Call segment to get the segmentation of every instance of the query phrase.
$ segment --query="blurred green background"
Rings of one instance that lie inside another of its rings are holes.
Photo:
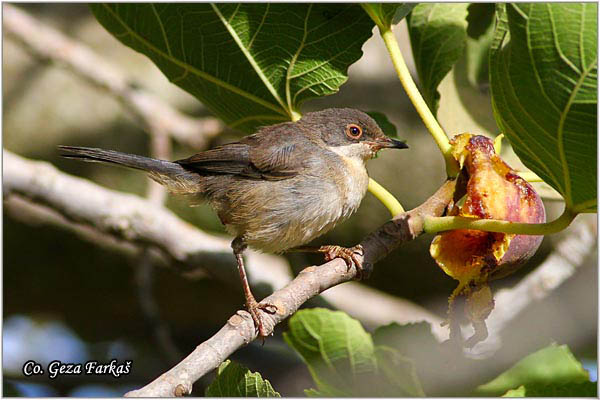
[[[239,281],[226,283],[207,278],[193,280],[182,278],[174,269],[154,268],[152,293],[164,325],[169,329],[175,349],[158,346],[140,307],[136,274],[140,258],[131,258],[84,241],[70,231],[30,220],[28,216],[4,212],[3,379],[4,395],[68,396],[72,395],[115,396],[145,384],[173,365],[175,360],[215,333],[244,302]],[[61,67],[36,60],[6,33],[3,42],[3,146],[24,157],[48,161],[64,172],[89,179],[105,187],[144,196],[148,180],[139,172],[61,159],[55,145],[62,144],[98,147],[145,155],[149,152],[149,137],[117,100]],[[369,164],[369,174],[398,198],[407,210],[418,205],[438,188],[445,178],[442,158],[396,78],[381,39],[376,34],[364,45],[364,55],[349,71],[349,80],[336,95],[305,103],[304,112],[330,107],[350,107],[385,113],[398,129],[398,135],[410,145],[410,151],[384,152]],[[544,301],[534,304],[509,325],[503,360],[514,360],[554,341],[568,344],[576,355],[594,366],[597,346],[597,250],[593,251],[578,272]],[[153,93],[191,116],[211,115],[197,100],[170,83],[147,58],[120,44],[99,25],[84,4],[18,4],[19,8],[88,46]],[[417,303],[443,318],[447,307],[446,299],[457,283],[439,269],[428,254],[431,236],[425,235],[399,249],[376,265],[370,280],[360,283]],[[282,342],[283,322],[263,346],[256,341],[231,356],[271,381],[275,389],[285,396],[303,396],[302,390],[312,386],[310,375],[297,356]],[[459,100],[455,90],[460,80],[451,72],[441,85],[442,98],[439,119],[446,130],[454,135],[465,131],[495,135],[488,90],[484,85],[468,99]],[[109,361],[113,358],[134,360],[132,374],[119,379],[79,377],[50,380],[45,376],[25,379],[21,372],[22,363],[31,358],[44,364],[56,358],[79,363],[91,359]],[[356,215],[316,242],[351,246],[390,218],[387,210],[368,193]],[[189,208],[186,199],[169,197],[167,206],[184,219],[209,232],[225,234],[216,216],[208,206]],[[536,256],[521,271],[492,285],[494,290],[512,286],[545,259],[565,232],[546,238]],[[323,262],[319,256],[295,254],[286,256],[296,273],[306,266]],[[404,22],[395,31],[415,76]],[[229,130],[213,139],[212,146],[234,140],[240,135]],[[191,155],[195,150],[174,143],[173,160]],[[195,385],[193,395],[201,395],[214,375],[210,373]],[[561,211],[560,203],[547,202],[548,220],[554,219]],[[471,105],[482,109],[477,122],[463,110]],[[509,163],[516,161],[507,148]],[[324,303],[315,299],[306,306]]]

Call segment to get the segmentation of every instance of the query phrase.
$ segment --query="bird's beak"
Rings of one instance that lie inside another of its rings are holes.
[[[408,148],[408,146],[405,142],[387,137],[386,135],[385,137],[379,138],[374,142],[370,143],[374,150],[379,150],[383,148],[390,148],[401,149]]]

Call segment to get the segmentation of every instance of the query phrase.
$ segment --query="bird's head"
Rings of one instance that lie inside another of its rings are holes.
[[[375,120],[365,113],[359,110],[346,108],[341,109],[332,108],[306,114],[299,122],[311,132],[320,134],[320,138],[329,149],[340,155],[353,158],[357,157],[365,161],[375,156],[379,150],[386,148],[402,149],[408,147],[404,142],[390,138],[385,135]]]

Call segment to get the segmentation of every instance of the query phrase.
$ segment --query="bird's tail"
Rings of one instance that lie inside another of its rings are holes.
[[[171,192],[178,193],[200,193],[203,191],[202,178],[199,174],[186,170],[183,166],[177,163],[109,150],[95,148],[68,146],[61,145],[57,147],[66,153],[61,155],[66,158],[75,159],[88,162],[96,162],[114,164],[130,168],[146,171],[152,179],[166,186]]]

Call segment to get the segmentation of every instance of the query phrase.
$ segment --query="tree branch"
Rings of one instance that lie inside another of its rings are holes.
[[[73,177],[60,172],[48,163],[30,161],[4,149],[3,154],[3,193],[5,201],[14,204],[13,197],[29,200],[50,210],[53,219],[72,222],[80,227],[84,225],[87,236],[93,232],[110,236],[113,242],[125,242],[156,249],[171,264],[185,273],[195,273],[200,269],[223,280],[236,281],[238,275],[231,266],[236,264],[230,248],[229,240],[204,233],[181,219],[165,208],[133,195],[121,193],[103,188],[84,179]],[[262,277],[266,272],[274,278],[270,281],[282,287],[288,280],[287,266],[281,263],[278,257],[249,252],[248,270],[251,278]],[[267,261],[266,271],[258,266]]]
[[[49,60],[64,65],[86,81],[107,91],[118,98],[136,116],[136,120],[152,135],[151,146],[155,157],[167,159],[168,143],[167,133],[179,141],[196,148],[205,148],[207,139],[218,133],[223,127],[220,121],[212,118],[195,119],[185,116],[153,95],[140,89],[133,89],[133,85],[117,67],[106,62],[89,48],[67,37],[53,28],[42,23],[16,7],[6,4],[4,8],[4,21],[7,34],[24,45],[31,54],[41,60]],[[323,296],[332,304],[367,322],[377,325],[401,318],[400,322],[413,319],[435,321],[438,317],[415,304],[357,284],[351,284],[338,288],[333,292],[327,293]],[[122,235],[115,235],[111,232],[101,232],[92,224],[76,222],[72,219],[68,219],[54,208],[28,202],[24,197],[13,195],[4,201],[10,213],[19,214],[22,220],[31,222],[31,217],[40,222],[50,223],[74,231],[87,240],[125,253],[129,256],[137,258],[138,250]],[[275,289],[283,287],[292,277],[287,264],[282,258],[250,252],[248,256],[249,273],[252,284],[267,283]],[[357,289],[370,298],[370,304],[377,304],[378,313],[373,314],[363,309],[354,300]],[[151,181],[148,195],[150,199],[160,199],[164,194],[163,187]],[[169,264],[176,258],[172,254],[165,258],[166,253],[153,251],[153,260]],[[202,274],[202,270],[193,265],[187,276]],[[229,245],[223,247],[217,252],[223,252],[223,260],[227,262]],[[212,264],[216,269],[223,270],[222,263]],[[189,264],[189,260],[183,260],[177,264]],[[444,330],[439,330],[439,334],[443,337]],[[226,282],[238,282],[234,278]]]
[[[208,275],[222,282],[238,285],[238,278],[228,238],[217,237],[203,232],[180,219],[162,206],[153,205],[138,196],[129,195],[103,188],[87,180],[70,176],[59,171],[47,163],[27,160],[4,149],[4,204],[6,212],[26,224],[50,224],[72,231],[83,239],[113,251],[118,251],[133,259],[138,259],[142,249],[152,256],[153,263],[178,268],[184,278],[194,279]],[[436,316],[417,305],[356,283],[350,283],[323,294],[324,299],[334,306],[374,325],[379,325],[393,321],[399,322],[436,321]],[[288,262],[282,257],[250,251],[245,252],[248,273],[251,285],[262,287],[268,285],[273,291],[282,288],[293,278]],[[357,290],[369,299],[369,305],[378,309],[376,313],[370,312],[355,301]],[[444,330],[439,330],[439,338],[443,338]]]
[[[82,227],[88,236],[94,232],[110,236],[115,240],[153,248],[170,263],[185,271],[193,272],[201,268],[222,281],[235,281],[234,259],[227,239],[215,237],[202,232],[178,218],[169,211],[133,195],[125,194],[102,188],[88,181],[61,173],[48,163],[29,161],[4,149],[3,154],[4,176],[3,191],[6,204],[24,203],[25,199],[36,204],[37,217],[41,218],[51,210],[50,217],[61,222],[70,221]],[[422,230],[424,215],[441,215],[453,191],[454,182],[449,181],[430,199],[423,205],[388,222],[375,232],[367,236],[361,243],[365,247],[364,267],[369,271],[375,262],[382,258],[402,243],[418,236]],[[307,300],[328,288],[353,279],[356,273],[354,269],[348,271],[344,261],[334,260],[320,267],[308,267],[293,281],[283,289],[274,293],[268,300],[279,307],[279,314],[266,318],[269,329],[290,315]],[[191,361],[183,364],[186,369],[208,356],[213,361],[202,369],[197,369],[185,390],[191,387],[191,383],[215,367],[236,349],[255,338],[253,323],[246,311],[239,311],[218,334],[202,346],[200,359],[195,351]],[[252,284],[268,281],[276,291],[289,282],[289,266],[279,257],[250,251],[247,255],[247,266]],[[411,314],[415,321],[435,319],[431,314],[413,305]],[[232,342],[230,335],[233,326],[233,335],[242,341]],[[170,396],[174,393],[175,384],[170,390]],[[372,298],[383,297],[372,293]],[[219,356],[213,359],[215,352]]]
[[[197,149],[205,148],[209,140],[223,130],[223,124],[217,118],[192,118],[181,113],[162,100],[128,79],[117,67],[108,63],[86,46],[64,35],[55,29],[48,26],[12,5],[3,4],[3,25],[8,35],[23,44],[35,58],[47,60],[63,65],[88,82],[95,86],[106,90],[121,101],[124,105],[142,124],[149,131],[158,126],[178,141]]]
[[[174,367],[143,388],[129,392],[125,396],[138,397],[165,397],[180,396],[191,393],[193,383],[205,374],[214,369],[231,354],[257,337],[252,319],[246,311],[240,310],[228,320],[227,324],[212,337],[200,345],[189,355]],[[364,251],[363,267],[370,271],[375,262],[383,258],[400,245],[415,238],[423,232],[423,221],[425,216],[442,214],[446,206],[453,196],[455,181],[447,181],[433,196],[420,206],[389,221],[361,241]],[[285,287],[275,292],[262,301],[277,306],[277,313],[270,315],[264,314],[264,321],[268,332],[272,332],[274,326],[293,314],[306,301],[329,288],[354,279],[357,272],[355,267],[348,268],[343,260],[335,259],[320,266],[312,266],[305,269],[291,282]]]
[[[144,248],[135,266],[135,272],[138,300],[143,316],[153,334],[154,340],[170,365],[181,358],[181,354],[173,338],[169,324],[163,319],[153,293],[155,269],[155,263],[153,262],[151,249]],[[162,124],[155,124],[149,127],[151,136],[150,147],[150,157],[167,160],[171,158],[171,141]],[[147,186],[146,199],[156,205],[163,205],[167,194],[166,188],[147,177]]]
[[[155,260],[163,260],[191,274],[206,271],[221,281],[236,282],[233,256],[227,239],[211,236],[182,221],[163,207],[154,205],[138,197],[105,189],[88,181],[61,173],[47,163],[29,161],[4,149],[4,202],[9,213],[25,212],[27,220],[33,215],[38,222],[46,221],[63,226],[70,224],[89,240],[124,250],[132,256],[139,254],[139,246],[151,248]],[[553,254],[535,271],[513,288],[501,291],[496,296],[496,309],[489,317],[490,337],[494,336],[530,303],[549,292],[573,274],[574,269],[592,246],[594,229],[585,222],[585,227],[572,227],[574,235],[562,240],[557,253]],[[188,393],[194,381],[217,366],[233,352],[255,338],[252,320],[245,311],[238,311],[221,330],[172,369],[144,388],[131,392],[131,396],[169,396]],[[432,323],[432,331],[440,341],[447,337],[447,329],[439,326],[440,318],[413,304],[395,299],[355,283],[349,283],[322,294],[328,301],[355,316],[376,325],[394,321],[402,323],[424,320]],[[422,205],[387,222],[361,242],[365,249],[364,265],[368,268],[401,244],[413,239],[422,232],[424,216],[441,215],[453,191],[454,182],[450,181]],[[291,283],[264,300],[277,305],[279,313],[273,316],[265,316],[270,329],[296,311],[305,301],[329,288],[355,278],[354,268],[348,271],[344,262],[335,260],[321,266],[307,268]],[[247,266],[252,284],[267,282],[277,291],[290,281],[289,265],[280,257],[249,251],[247,257]],[[554,265],[566,262],[571,266],[560,268]],[[360,306],[368,302],[369,309]],[[349,300],[359,298],[360,302]]]

